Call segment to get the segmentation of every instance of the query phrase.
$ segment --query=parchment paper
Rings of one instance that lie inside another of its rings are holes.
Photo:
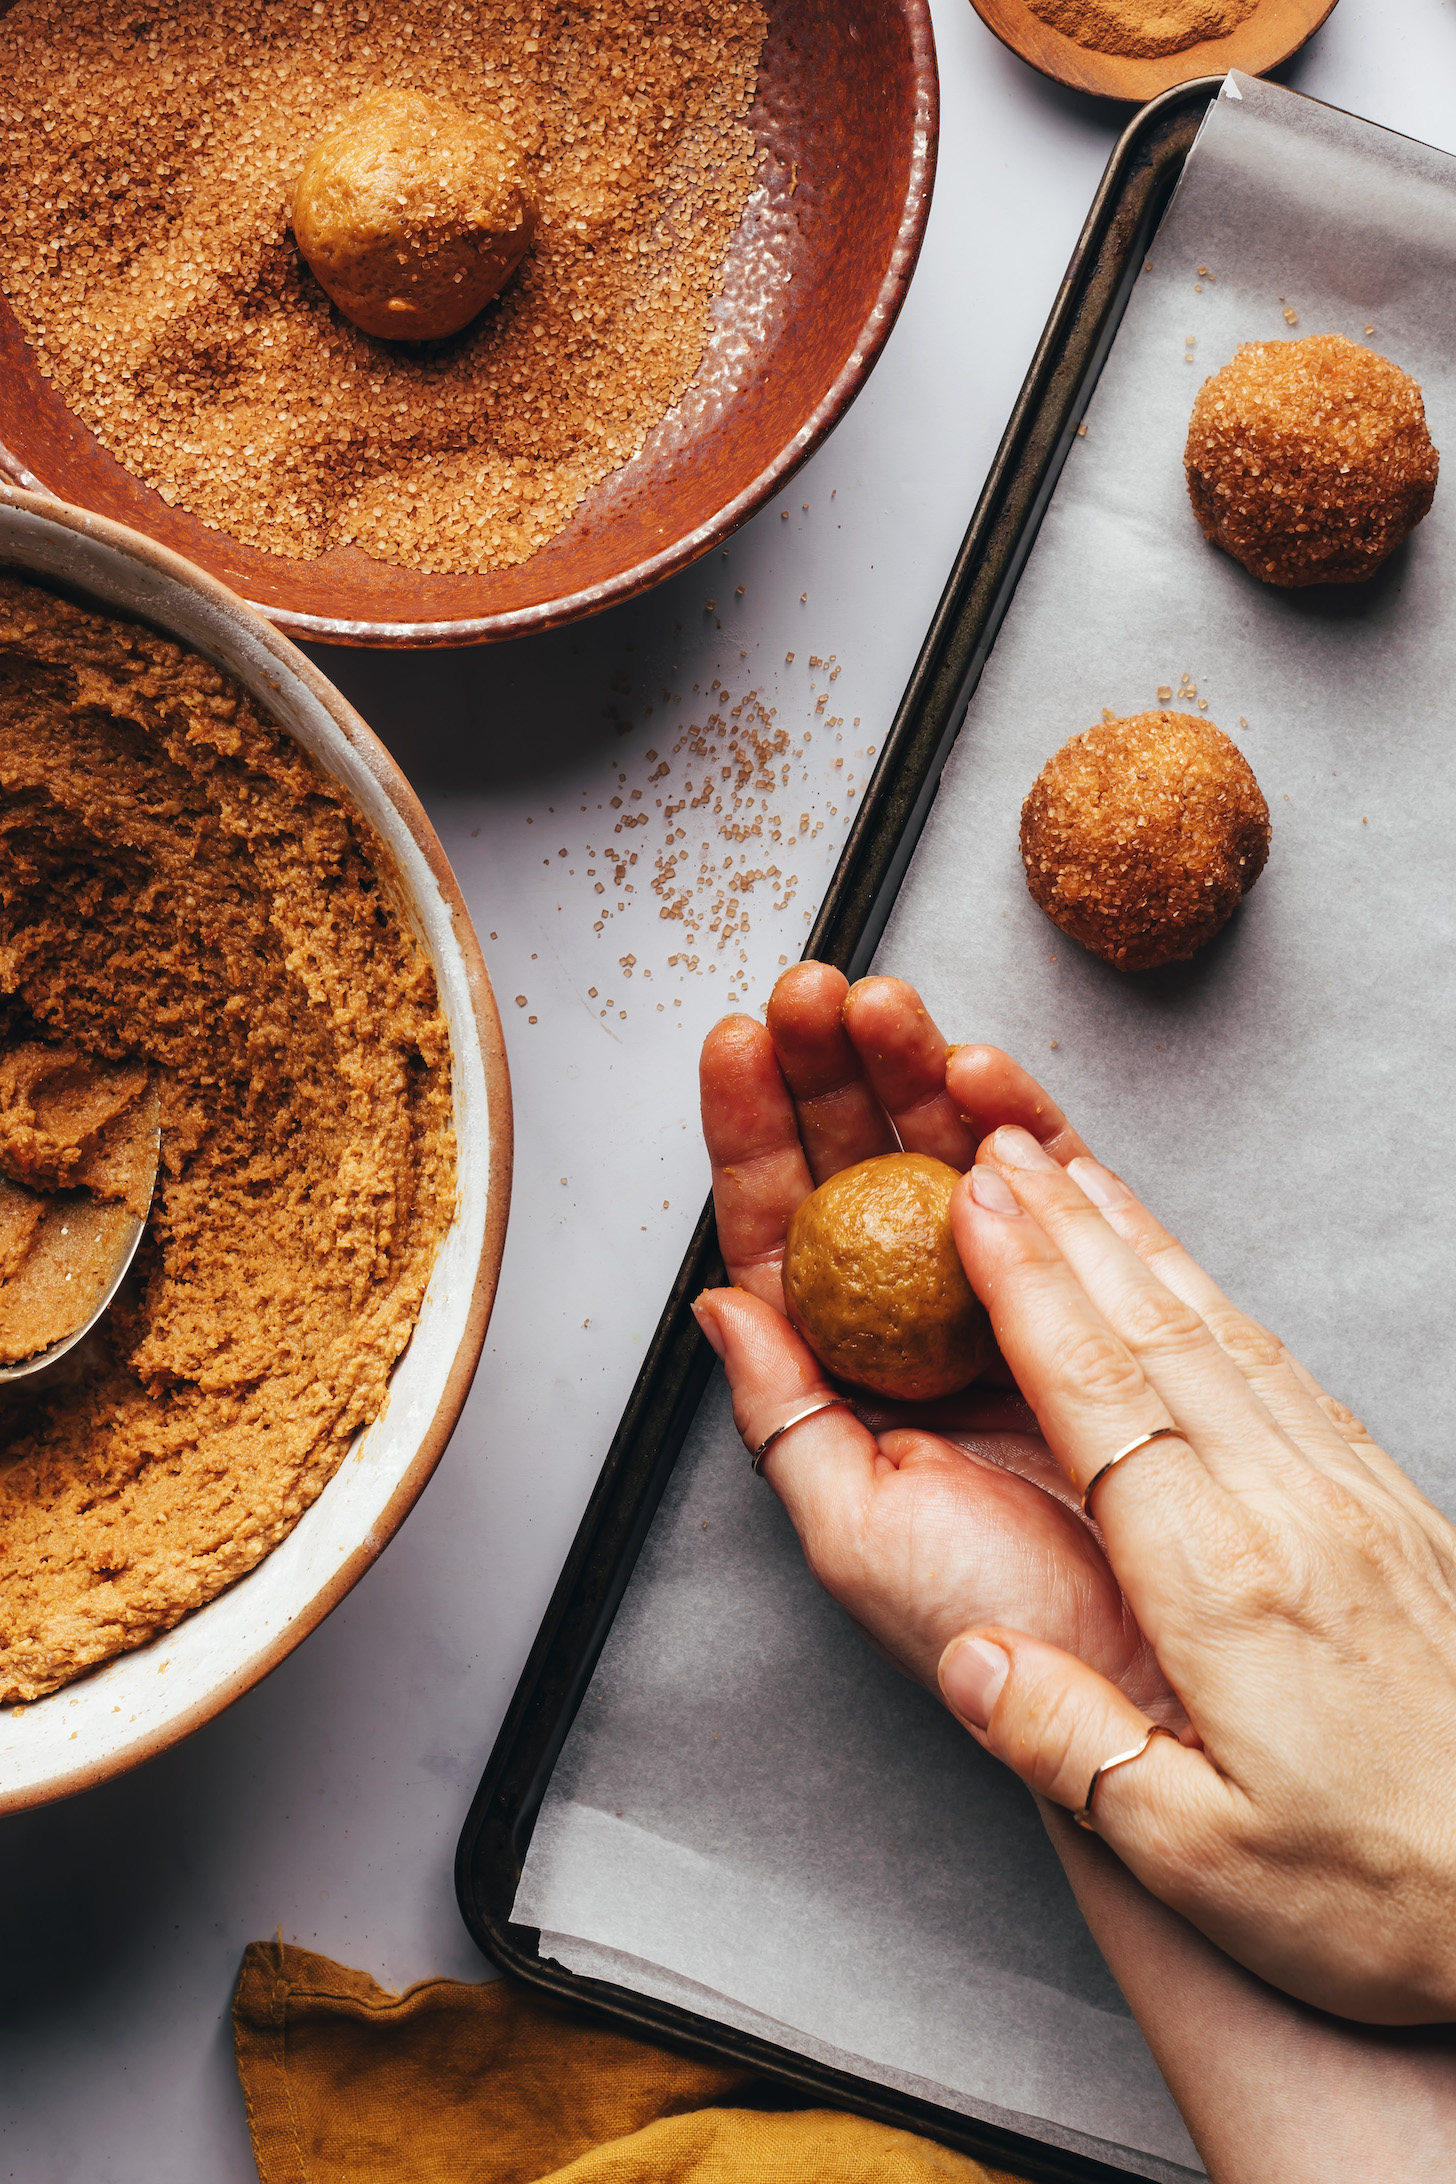
[[[1238,76],[1211,111],[1141,277],[950,762],[877,959],[920,985],[948,1036],[993,1040],[1016,1052],[1239,1300],[1270,1322],[1452,1514],[1453,1054],[1456,619],[1444,610],[1453,575],[1454,477],[1409,545],[1367,586],[1332,595],[1264,589],[1202,540],[1186,501],[1180,461],[1193,392],[1242,340],[1339,330],[1388,354],[1422,382],[1433,439],[1456,459],[1456,160]],[[805,1574],[787,1521],[751,1479],[717,1380],[697,1420],[539,1818],[515,1912],[561,1963],[670,1998],[860,2072],[1160,2179],[1200,2173],[1194,2152],[1137,2030],[1085,1932],[1028,1800],[921,1694],[884,1666]],[[1274,818],[1269,869],[1225,933],[1189,965],[1127,979],[1096,962],[1049,926],[1024,890],[1017,849],[1020,802],[1048,754],[1102,713],[1146,710],[1185,676],[1252,761]]]

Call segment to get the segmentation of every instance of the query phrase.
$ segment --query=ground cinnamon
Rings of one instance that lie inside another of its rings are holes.
[[[1153,5],[1140,5],[1138,0],[1028,0],[1035,15],[1063,35],[1092,50],[1134,58],[1156,58],[1176,53],[1203,42],[1227,37],[1254,14],[1260,0],[1153,0]]]

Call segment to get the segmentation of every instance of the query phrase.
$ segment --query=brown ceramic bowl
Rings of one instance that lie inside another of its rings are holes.
[[[348,547],[303,564],[251,550],[163,502],[101,449],[40,376],[8,305],[0,295],[0,475],[136,528],[200,566],[297,638],[375,646],[455,645],[510,637],[560,624],[628,599],[690,563],[732,532],[778,490],[840,420],[876,361],[904,298],[922,240],[933,180],[939,96],[928,0],[768,0],[770,24],[750,123],[764,151],[760,186],[730,247],[715,331],[693,384],[633,461],[593,490],[567,528],[521,566],[481,576],[431,576],[390,567]],[[762,280],[770,264],[793,275],[787,286]]]
[[[163,1750],[206,1722],[268,1674],[341,1600],[394,1535],[428,1480],[453,1431],[477,1365],[499,1276],[510,1193],[513,1123],[502,1030],[484,963],[461,893],[425,813],[386,749],[311,662],[252,609],[206,575],[144,537],[78,510],[0,484],[0,568],[59,584],[85,603],[143,620],[203,654],[236,678],[311,755],[384,843],[418,938],[431,960],[450,1037],[458,1175],[457,1212],[441,1243],[412,1339],[393,1369],[384,1407],[286,1539],[233,1586],[169,1631],[27,1707],[0,1708],[0,1815],[99,1784]]]

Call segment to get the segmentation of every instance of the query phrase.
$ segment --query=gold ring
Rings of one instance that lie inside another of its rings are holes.
[[[1154,1737],[1161,1735],[1171,1737],[1178,1741],[1173,1730],[1152,1722],[1143,1738],[1135,1747],[1107,1759],[1095,1769],[1091,1778],[1083,1808],[1071,1814],[1077,1824],[1089,1830],[1093,1828],[1093,1802],[1096,1791],[1102,1778],[1111,1771],[1138,1759],[1145,1753]]]
[[[754,1453],[751,1468],[755,1475],[761,1475],[762,1461],[773,1444],[796,1425],[830,1407],[852,1407],[849,1398],[841,1395],[829,1395],[811,1399],[796,1411],[782,1424],[773,1430],[762,1442]]]
[[[1152,1443],[1166,1437],[1183,1438],[1179,1429],[1170,1426],[1153,1430],[1136,1438],[1120,1450],[1097,1470],[1082,1492],[1082,1503],[1084,1514],[1090,1515],[1090,1498],[1094,1489],[1114,1467]]]

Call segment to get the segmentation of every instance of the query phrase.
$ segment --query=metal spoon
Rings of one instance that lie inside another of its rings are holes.
[[[146,1227],[160,1153],[160,1100],[154,1084],[139,1104],[132,1139],[147,1161],[137,1180],[145,1186],[132,1193],[133,1203],[144,1202],[146,1209],[140,1216],[131,1212],[119,1223],[112,1247],[111,1265],[98,1294],[96,1288],[82,1289],[94,1302],[74,1327],[35,1354],[17,1362],[0,1365],[0,1383],[19,1380],[47,1369],[77,1346],[95,1326],[114,1299],[131,1264]]]

